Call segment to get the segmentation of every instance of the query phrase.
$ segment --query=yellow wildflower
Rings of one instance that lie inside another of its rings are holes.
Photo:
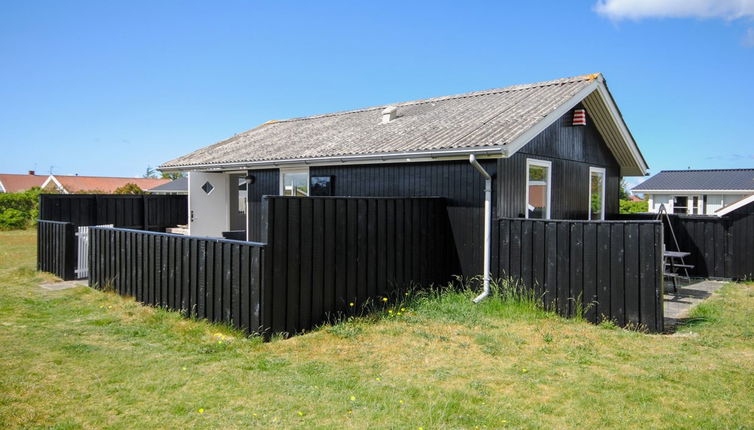
[[[203,414],[204,413],[204,409],[203,408],[199,408],[198,411],[199,414]]]
[[[357,400],[356,399],[355,396],[350,396],[350,400],[353,401]]]
[[[297,412],[299,416],[303,416],[305,414],[301,411],[299,411]]]
[[[350,302],[349,305],[351,307],[353,307],[355,305],[354,302]]]
[[[374,378],[377,380],[375,381],[381,381],[381,378],[379,377]]]
[[[388,298],[387,297],[383,297],[382,301],[385,302],[389,301],[388,300]]]

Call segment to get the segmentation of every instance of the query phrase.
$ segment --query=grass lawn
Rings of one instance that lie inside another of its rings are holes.
[[[0,232],[0,428],[269,428],[395,428],[400,429],[525,428],[754,428],[754,285],[732,284],[695,310],[696,321],[674,335],[651,335],[564,319],[523,304],[494,299],[472,306],[469,293],[447,293],[414,299],[407,309],[339,323],[303,336],[264,343],[223,327],[181,318],[178,314],[142,306],[129,299],[83,287],[55,292],[38,288],[40,281],[51,277],[34,273],[35,232]]]

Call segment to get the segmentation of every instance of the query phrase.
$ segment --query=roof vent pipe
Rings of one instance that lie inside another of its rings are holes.
[[[387,106],[382,112],[382,124],[385,124],[390,122],[396,118],[397,114],[397,107],[393,106]]]
[[[479,164],[474,154],[469,154],[469,163],[484,177],[485,181],[484,226],[483,272],[483,292],[472,301],[478,303],[490,294],[490,261],[491,221],[492,179],[488,172]]]

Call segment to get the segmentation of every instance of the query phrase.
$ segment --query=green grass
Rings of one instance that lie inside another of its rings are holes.
[[[596,326],[577,320],[565,320],[539,309],[526,299],[494,298],[477,305],[471,305],[472,291],[423,293],[400,304],[392,299],[380,313],[362,318],[353,318],[299,337],[265,343],[221,326],[184,319],[175,313],[144,307],[129,299],[83,287],[56,292],[39,289],[38,284],[50,276],[34,273],[34,232],[0,232],[0,429],[39,428],[68,429],[93,428],[394,428],[399,429],[556,428],[754,428],[754,285],[730,284],[719,295],[695,309],[692,322],[675,335],[652,335],[619,329],[608,323]]]

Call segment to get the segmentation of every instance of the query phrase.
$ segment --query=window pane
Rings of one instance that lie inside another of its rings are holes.
[[[547,217],[548,198],[547,191],[548,168],[543,166],[530,165],[528,172],[528,218],[534,218],[543,219]]]
[[[243,176],[238,179],[238,211],[241,215],[246,213],[247,197],[247,189],[246,180]]]
[[[288,196],[308,196],[308,173],[285,173],[283,180],[284,189],[283,190],[283,195]]]
[[[688,211],[688,196],[675,196],[674,199],[673,209],[673,213],[686,214]]]
[[[603,194],[604,184],[604,175],[600,172],[592,172],[590,180],[590,215],[589,219],[594,220],[600,220],[603,218],[604,208]]]

